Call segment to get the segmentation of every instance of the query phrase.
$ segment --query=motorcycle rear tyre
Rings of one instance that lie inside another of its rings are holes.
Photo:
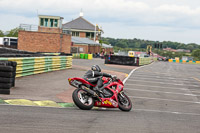
[[[92,108],[94,105],[94,100],[92,97],[92,101],[91,105],[85,105],[79,100],[78,93],[80,90],[83,90],[81,89],[78,89],[74,90],[74,91],[72,95],[73,100],[76,106],[83,110],[88,110],[92,109]]]
[[[118,99],[118,103],[119,109],[123,111],[127,111],[127,112],[131,110],[132,108],[132,103],[130,99],[127,95],[123,93],[123,94],[127,99],[129,103],[129,106],[128,107],[124,107],[123,104],[120,103],[119,98]],[[119,93],[118,96],[120,95]]]

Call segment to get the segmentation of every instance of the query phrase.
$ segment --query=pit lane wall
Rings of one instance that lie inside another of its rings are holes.
[[[184,60],[180,60],[171,59],[167,60],[170,62],[181,63],[185,63],[196,64],[200,64],[200,61],[192,61],[186,60],[188,61]]]
[[[17,62],[16,73],[16,77],[20,77],[25,76],[36,74],[53,71],[59,70],[72,68],[72,56],[46,56],[44,57],[32,57],[14,58],[0,58],[0,60],[4,60],[13,61]]]
[[[123,65],[136,66],[140,66],[149,64],[153,62],[153,61],[157,61],[157,58],[149,57],[131,57],[127,56],[113,55],[106,55],[105,58],[105,64],[118,64]]]

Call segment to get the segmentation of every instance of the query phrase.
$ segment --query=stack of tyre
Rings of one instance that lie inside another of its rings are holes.
[[[10,89],[15,86],[15,82],[16,70],[17,63],[12,61],[0,61],[0,94],[10,94]]]

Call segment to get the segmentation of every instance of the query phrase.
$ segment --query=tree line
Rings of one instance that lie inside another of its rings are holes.
[[[200,49],[200,45],[196,44],[197,43],[192,43],[186,44],[177,42],[167,41],[163,41],[163,42],[147,40],[137,39],[136,38],[132,39],[117,39],[106,37],[102,37],[101,42],[107,44],[112,44],[110,45],[122,48],[133,48],[133,49],[137,48],[146,49],[146,46],[150,44],[153,46],[155,44],[162,44],[162,48],[166,48],[168,47],[174,49],[184,49],[192,51],[195,49]]]
[[[164,51],[161,49],[159,49],[153,48],[153,52],[165,57],[172,58],[178,57],[182,58],[182,56],[190,56],[194,57],[194,60],[200,60],[200,45],[196,44],[197,43],[192,43],[186,44],[177,42],[167,41],[162,41],[164,42],[146,40],[139,39],[133,38],[135,39],[117,39],[106,37],[102,37],[100,43],[110,44],[115,47],[114,48],[114,49],[117,53],[118,50],[123,51],[132,51],[130,50],[137,51],[144,51],[145,53],[147,45],[151,45],[154,47],[155,44],[162,44],[162,48],[165,48],[180,49],[190,50],[191,52],[192,53],[178,52]]]
[[[0,32],[0,37],[18,37],[18,31],[21,29],[17,28],[13,28],[15,29],[11,29],[8,33],[8,34],[5,35],[3,31],[1,29]]]

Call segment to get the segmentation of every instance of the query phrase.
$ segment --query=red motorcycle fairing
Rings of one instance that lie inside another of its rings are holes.
[[[94,106],[101,107],[114,108],[118,108],[118,102],[112,99],[116,99],[115,98],[114,94],[111,98],[100,98],[102,99],[101,103],[100,101],[96,101],[94,105]]]
[[[112,82],[112,83],[105,87],[105,89],[108,89],[112,91],[113,92],[113,96],[109,98],[101,98],[102,101],[100,102],[101,101],[96,101],[94,105],[95,106],[101,107],[114,108],[118,108],[118,101],[117,94],[121,92],[122,90],[123,92],[123,83],[121,82],[119,82],[121,80],[118,80],[118,82]],[[115,90],[114,88],[113,90],[112,86],[116,86]]]

